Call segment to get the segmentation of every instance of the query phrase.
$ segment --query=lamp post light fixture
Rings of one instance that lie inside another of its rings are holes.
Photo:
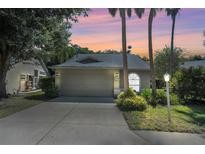
[[[167,73],[164,74],[164,79],[166,83],[166,88],[167,102],[168,116],[169,125],[171,122],[171,118],[170,105],[170,100],[169,87],[170,75]]]

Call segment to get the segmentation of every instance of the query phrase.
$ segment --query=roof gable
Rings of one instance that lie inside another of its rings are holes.
[[[183,62],[185,63],[180,66],[183,68],[196,67],[201,67],[199,66],[204,67],[205,67],[205,60],[194,60],[196,61],[191,61]]]

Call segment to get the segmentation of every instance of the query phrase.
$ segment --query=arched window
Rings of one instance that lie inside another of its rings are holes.
[[[140,78],[138,74],[134,73],[130,73],[128,77],[129,79],[129,87],[133,88],[136,92],[139,92],[140,90]]]

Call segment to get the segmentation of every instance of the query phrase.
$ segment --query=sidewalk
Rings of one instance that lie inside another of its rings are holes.
[[[157,145],[205,145],[205,134],[195,134],[185,133],[167,132],[149,131],[142,131],[136,130],[138,131],[133,131],[136,135],[144,139],[148,144]]]

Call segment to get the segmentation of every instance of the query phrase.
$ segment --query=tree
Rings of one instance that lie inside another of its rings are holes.
[[[87,9],[0,9],[0,57],[0,98],[6,97],[6,86],[5,81],[7,72],[12,65],[22,60],[36,56],[35,48],[39,48],[43,50],[50,42],[49,35],[56,27],[56,25],[63,24],[65,23],[68,26],[70,26],[72,22],[77,22],[77,17],[81,15],[87,15]]]
[[[174,50],[173,52],[174,48],[174,35],[175,27],[176,17],[180,10],[180,8],[168,8],[166,9],[167,15],[167,16],[171,16],[172,21],[172,25],[171,40],[171,46],[170,44],[171,52],[171,56],[169,61],[170,61],[169,67],[169,71],[171,75],[173,75],[174,67],[173,69],[174,65],[173,67],[174,64],[173,64],[175,60],[174,57],[174,52],[173,54]]]
[[[126,8],[120,8],[120,9],[114,8],[112,8],[108,9],[109,12],[114,18],[116,14],[119,9],[120,16],[121,17],[121,21],[122,37],[122,44],[123,60],[123,75],[124,83],[123,81],[124,85],[124,91],[127,91],[128,89],[128,70],[127,55],[127,49],[126,34],[126,11],[127,11],[127,15],[131,15],[129,14],[129,10],[124,9]]]
[[[90,48],[84,47],[82,47],[76,44],[72,45],[72,46],[75,50],[76,54],[90,54],[94,53],[94,51],[89,49]]]
[[[155,73],[154,67],[153,54],[152,39],[152,26],[153,20],[157,13],[157,11],[162,10],[160,9],[151,8],[149,13],[148,22],[148,41],[149,57],[150,67],[151,79],[152,91],[153,99],[156,95],[156,88]]]
[[[128,89],[129,84],[128,81],[128,70],[127,53],[127,49],[126,32],[126,13],[128,17],[131,17],[132,13],[132,9],[128,8],[130,9],[121,8],[117,9],[118,8],[111,8],[107,10],[109,11],[109,13],[114,17],[115,17],[118,10],[119,10],[120,15],[121,19],[122,35],[122,45],[123,61],[123,75],[124,83],[123,81],[124,85],[124,91],[127,91]],[[134,9],[135,12],[137,16],[141,18],[142,14],[144,13],[144,9]]]
[[[175,60],[173,63],[173,73],[175,73],[178,69],[180,65],[183,61],[184,60],[183,55],[183,50],[180,48],[174,48],[173,51],[171,51],[171,49],[169,47],[165,46],[166,47],[160,50],[156,51],[155,56],[154,62],[155,68],[155,72],[158,79],[163,80],[163,76],[169,69],[169,60],[171,56],[171,52],[172,52],[174,53],[172,53]]]

